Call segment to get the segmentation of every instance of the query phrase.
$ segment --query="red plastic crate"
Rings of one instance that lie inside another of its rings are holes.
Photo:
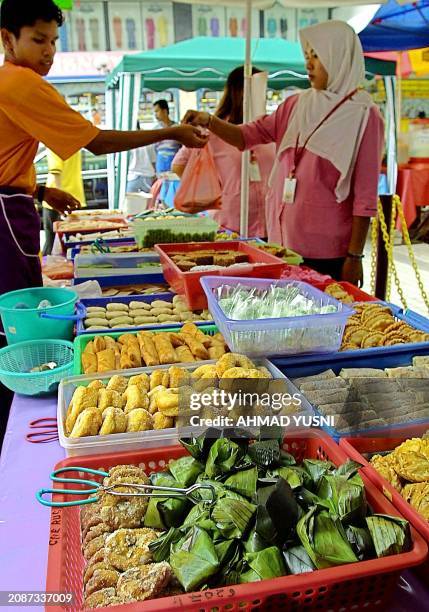
[[[323,291],[331,284],[335,284],[339,285],[348,293],[353,297],[356,302],[380,301],[376,297],[366,293],[354,285],[350,283],[345,281],[340,281],[330,280],[319,283],[317,282],[311,282],[312,285]]]
[[[236,241],[222,241],[222,242],[170,244],[163,244],[155,245],[155,249],[159,253],[165,279],[175,292],[184,295],[190,310],[199,310],[207,308],[207,299],[200,283],[200,278],[207,275],[218,276],[235,276],[279,279],[287,265],[284,261],[244,242]],[[170,253],[188,253],[202,249],[209,249],[218,251],[233,250],[247,254],[250,262],[249,267],[239,266],[232,266],[223,270],[212,270],[192,272],[182,272],[170,257]],[[264,265],[253,266],[257,263]]]
[[[347,456],[364,465],[363,472],[392,503],[400,512],[419,532],[423,537],[425,541],[429,543],[429,522],[412,507],[390,483],[382,477],[368,461],[363,457],[362,453],[374,453],[378,451],[390,451],[394,449],[406,440],[415,437],[421,437],[428,429],[428,424],[420,424],[422,425],[405,426],[398,431],[392,432],[392,437],[373,437],[373,438],[362,436],[351,438],[346,437],[341,439],[339,444]]]
[[[409,552],[377,559],[263,581],[212,589],[203,592],[187,593],[183,595],[109,607],[103,610],[134,612],[163,612],[181,609],[186,611],[217,612],[270,609],[290,611],[304,610],[330,610],[334,611],[368,609],[384,612],[402,570],[423,563],[427,555],[427,546],[419,534],[412,528],[413,547]],[[71,607],[48,607],[51,612],[82,610],[82,579],[84,560],[81,551],[79,507],[52,508],[46,591],[75,592],[75,604]],[[55,468],[77,465],[83,467],[107,469],[119,464],[136,464],[149,471],[162,470],[170,460],[187,454],[180,445],[162,448],[133,452],[82,457],[63,460]],[[308,429],[295,432],[284,441],[283,448],[300,460],[307,458],[329,459],[337,466],[346,460],[346,454],[333,440],[321,431]],[[401,516],[363,473],[368,504],[377,512]],[[55,488],[67,488],[66,484],[60,483]],[[58,495],[59,500],[68,496]]]

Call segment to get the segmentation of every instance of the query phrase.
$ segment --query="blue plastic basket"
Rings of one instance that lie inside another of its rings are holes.
[[[20,394],[34,396],[55,393],[61,380],[73,374],[73,344],[67,341],[59,340],[38,340],[12,344],[0,350],[0,381],[9,389]],[[59,366],[52,370],[48,370],[43,372],[31,373],[30,369],[49,362],[56,362]]]
[[[106,307],[108,303],[121,303],[128,304],[132,301],[136,301],[150,303],[156,300],[161,300],[171,302],[176,294],[169,292],[165,293],[157,294],[120,297],[82,299],[77,306],[77,312],[83,317],[77,322],[76,331],[76,336],[83,335],[94,335],[94,330],[89,330],[85,329],[83,320],[87,317],[86,307],[96,306]],[[105,335],[113,331],[123,333],[132,332],[136,332],[140,330],[157,329],[162,329],[171,328],[175,323],[170,321],[165,323],[153,323],[131,328],[127,327],[121,328],[99,330],[97,334]],[[197,327],[206,325],[211,323],[211,321],[204,320],[200,321],[192,321]]]
[[[294,383],[294,379],[316,375],[330,368],[337,376],[342,368],[369,368],[382,369],[390,367],[408,366],[412,364],[412,356],[408,354],[395,353],[393,354],[383,355],[377,358],[362,358],[350,359],[346,362],[338,360],[335,354],[329,361],[317,362],[311,364],[285,367],[277,365],[278,369],[290,380],[294,390],[289,393],[300,393],[302,410],[321,418],[320,427],[338,442],[341,438],[358,437],[362,436],[369,437],[385,437],[390,435],[394,436],[405,427],[412,427],[427,424],[429,429],[429,412],[427,419],[419,419],[383,426],[364,429],[358,429],[348,432],[340,432],[334,427],[323,423],[324,415],[314,406],[308,400],[305,395]]]
[[[349,367],[367,367],[382,368],[410,363],[412,356],[429,355],[429,342],[419,342],[388,346],[349,350],[338,352],[334,354],[314,355],[300,355],[293,358],[288,356],[282,357],[276,357],[272,359],[276,366],[283,371],[290,377],[296,377],[305,376],[310,370],[314,375],[330,368],[334,370]],[[379,302],[388,306],[397,320],[401,320],[413,327],[424,332],[429,332],[429,321],[422,316],[415,313],[410,316],[397,306],[386,302]]]
[[[108,287],[123,286],[128,285],[133,286],[149,284],[162,284],[166,283],[163,273],[153,273],[134,275],[103,276],[97,278],[97,281],[101,287],[108,288]],[[93,277],[82,277],[73,279],[73,285],[81,284],[88,281],[93,280]]]
[[[254,356],[293,355],[305,354],[332,353],[339,350],[347,320],[354,312],[351,308],[343,304],[327,294],[306,283],[298,281],[218,276],[206,276],[201,278],[200,282],[207,297],[209,309],[213,318],[224,337],[231,351]],[[272,318],[246,320],[237,320],[228,318],[219,305],[214,290],[222,286],[233,288],[239,284],[245,287],[265,290],[274,285],[278,287],[294,286],[305,296],[317,300],[322,306],[333,305],[337,312],[290,317]]]

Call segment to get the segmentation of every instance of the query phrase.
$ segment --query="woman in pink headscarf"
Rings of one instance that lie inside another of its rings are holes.
[[[279,242],[303,255],[306,264],[323,273],[359,285],[363,280],[362,264],[363,250],[371,217],[376,214],[378,180],[384,141],[384,126],[380,115],[370,96],[359,88],[364,79],[364,59],[359,39],[349,25],[339,21],[332,21],[302,29],[300,33],[311,89],[288,98],[273,114],[246,125],[236,126],[208,114],[189,111],[184,120],[203,126],[239,150],[250,149],[259,144],[276,143],[276,159],[270,178],[273,195],[267,203],[266,217],[269,241]]]

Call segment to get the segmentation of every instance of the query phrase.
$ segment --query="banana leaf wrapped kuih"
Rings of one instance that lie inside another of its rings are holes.
[[[397,517],[372,513],[366,500],[364,484],[358,472],[360,464],[350,460],[338,467],[328,461],[305,459],[298,465],[293,456],[283,450],[278,439],[252,441],[238,436],[232,439],[203,437],[181,441],[191,455],[172,462],[166,471],[152,474],[152,485],[186,487],[198,483],[210,484],[214,492],[214,500],[207,489],[198,489],[193,500],[185,499],[151,498],[146,514],[145,526],[163,530],[162,535],[149,546],[155,562],[168,562],[181,587],[187,592],[221,586],[265,580],[290,574],[299,574],[404,552],[412,548],[409,522]]]

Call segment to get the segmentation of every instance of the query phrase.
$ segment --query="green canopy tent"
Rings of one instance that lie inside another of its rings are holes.
[[[222,90],[229,72],[234,68],[243,64],[245,49],[245,38],[222,38],[198,37],[156,50],[135,54],[125,55],[119,64],[107,77],[107,114],[111,129],[134,129],[137,119],[140,94],[143,87],[155,91],[162,91],[169,88],[176,88],[189,91],[205,88],[216,90]],[[251,60],[253,65],[268,72],[268,86],[274,89],[283,89],[291,86],[304,88],[309,86],[301,47],[299,43],[294,43],[281,39],[260,38],[251,40]],[[129,154],[122,153],[115,156],[109,156],[109,195],[111,207],[117,207],[124,198]],[[395,74],[395,63],[366,58],[367,76],[372,77],[376,74],[391,77]]]

